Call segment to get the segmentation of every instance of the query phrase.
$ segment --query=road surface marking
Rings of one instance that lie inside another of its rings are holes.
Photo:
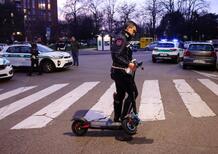
[[[192,71],[199,74],[210,78],[218,80],[216,79],[218,79],[218,75],[213,74],[209,73],[202,72],[196,71]]]
[[[34,88],[38,86],[30,86],[28,87],[21,87],[7,92],[2,94],[0,94],[0,101],[1,101],[14,96],[29,90]]]
[[[208,79],[198,79],[201,83],[209,89],[215,94],[218,96],[218,84],[217,84],[212,81]]]
[[[1,108],[0,109],[0,120],[8,116],[13,113],[22,109],[29,105],[30,105],[47,96],[50,94],[51,94],[69,84],[56,84],[54,85],[53,85],[47,88],[33,94],[17,101],[11,104],[5,106]]]
[[[179,94],[181,97],[186,107],[191,115],[191,116],[196,117],[203,117],[216,116],[216,115],[207,105],[201,98],[189,85],[186,81],[182,79],[177,79],[179,80],[173,80],[173,81],[175,84],[176,89],[178,90]]]
[[[47,106],[39,111],[35,113],[26,119],[19,123],[10,129],[21,129],[40,128],[45,127],[48,123],[58,116],[63,112],[66,110],[83,96],[96,86],[99,82],[86,82],[84,83],[78,87],[60,98]]]
[[[113,93],[116,92],[115,83],[113,83],[110,87],[101,97],[95,105],[88,111],[84,117],[86,119],[89,121],[91,120],[95,120],[101,118],[108,117],[100,121],[107,121],[108,119],[111,115],[114,109],[113,106]]]
[[[147,121],[164,120],[165,118],[164,110],[163,106],[160,92],[158,80],[148,80],[144,81],[141,97],[141,100],[139,110],[139,118],[143,121]]]

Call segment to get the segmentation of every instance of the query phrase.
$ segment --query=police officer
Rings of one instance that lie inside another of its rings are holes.
[[[111,53],[113,64],[112,62],[111,73],[111,77],[115,82],[116,88],[116,92],[114,95],[114,121],[117,122],[121,120],[128,114],[130,107],[131,103],[135,102],[135,100],[138,94],[137,88],[134,79],[132,75],[127,73],[125,70],[128,68],[129,70],[134,72],[136,69],[136,64],[133,62],[132,53],[129,42],[135,35],[137,31],[137,25],[132,21],[128,21],[124,26],[122,31],[114,40],[112,44]],[[123,101],[127,92],[128,96],[126,99],[125,98],[123,109],[122,111],[122,107]]]
[[[29,72],[29,76],[31,76],[35,66],[37,70],[39,75],[43,74],[42,73],[41,68],[39,64],[39,56],[38,58],[39,53],[37,47],[37,45],[34,41],[31,45],[31,66]]]

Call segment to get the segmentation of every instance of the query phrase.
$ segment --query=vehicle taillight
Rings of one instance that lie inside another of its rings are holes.
[[[216,57],[216,52],[214,51],[212,51],[210,55],[212,57]]]
[[[184,56],[191,56],[191,52],[187,50],[184,52]]]

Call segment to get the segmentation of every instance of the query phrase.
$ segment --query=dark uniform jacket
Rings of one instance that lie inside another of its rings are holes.
[[[112,43],[111,52],[112,59],[113,63],[112,64],[111,73],[125,73],[125,71],[121,69],[119,69],[113,68],[113,66],[123,68],[128,68],[128,64],[131,62],[132,58],[132,52],[130,48],[129,41],[131,40],[131,36],[126,32],[122,32],[121,34],[116,37]]]
[[[37,49],[37,47],[33,47],[35,46],[31,47],[31,59],[33,60],[37,60],[38,58],[39,53]]]

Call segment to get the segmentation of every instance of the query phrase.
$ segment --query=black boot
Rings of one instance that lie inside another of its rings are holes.
[[[113,105],[114,103],[114,122],[119,122],[120,120],[121,113],[122,107],[122,102],[121,102],[117,99],[117,95],[116,91],[113,95],[114,100]]]

